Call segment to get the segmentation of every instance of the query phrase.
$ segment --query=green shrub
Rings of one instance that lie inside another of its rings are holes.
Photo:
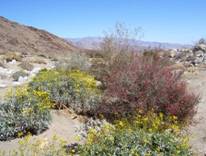
[[[163,114],[157,115],[153,113],[150,113],[144,116],[138,116],[132,120],[122,120],[118,121],[113,125],[107,124],[100,130],[90,129],[87,136],[86,144],[79,146],[79,150],[78,154],[82,156],[86,156],[88,155],[92,156],[101,155],[110,155],[115,156],[126,155],[155,156],[159,155],[170,156],[187,156],[192,155],[192,153],[189,146],[187,137],[182,135],[179,131],[179,127],[176,123],[176,117],[165,117],[167,118],[172,118],[168,121],[165,121]],[[72,153],[72,149],[70,152]]]
[[[28,92],[27,88],[19,88],[13,93],[11,92],[5,100],[5,101],[0,104],[1,105],[0,110],[0,140],[8,140],[16,137],[20,137],[28,133],[35,134],[37,134],[48,128],[48,126],[50,119],[50,114],[49,109],[51,105],[49,100],[48,97],[47,93],[43,92]]]
[[[57,107],[60,107],[65,106],[70,107],[78,113],[92,113],[96,108],[100,99],[100,91],[101,90],[97,89],[96,83],[97,81],[91,76],[83,72],[74,70],[65,72],[66,71],[48,70],[43,70],[37,75],[29,85],[32,91],[33,90],[37,90],[44,91],[48,93],[51,100],[55,103]]]
[[[25,72],[23,71],[19,71],[15,72],[12,76],[12,77],[14,81],[18,81],[20,77],[25,77],[29,75]]]
[[[62,70],[66,71],[71,70],[78,70],[87,71],[90,67],[90,63],[89,59],[86,55],[78,53],[72,53],[68,56],[60,59],[59,60],[56,64],[56,66],[55,64],[57,70]]]
[[[110,155],[116,156],[123,155],[128,155],[147,156],[145,155],[151,156],[155,155],[174,156],[187,156],[192,155],[188,146],[183,143],[185,139],[180,139],[172,134],[171,132],[167,131],[166,131],[162,133],[147,133],[141,130],[131,132],[126,130],[117,131],[119,130],[115,130],[111,132],[106,134],[101,135],[97,140],[97,141],[92,144],[88,144],[83,147],[80,155],[85,156]]]

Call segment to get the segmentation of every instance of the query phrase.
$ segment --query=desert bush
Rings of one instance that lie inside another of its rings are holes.
[[[98,102],[100,98],[100,90],[97,88],[96,83],[97,81],[91,76],[90,75],[80,71],[67,71],[47,70],[43,70],[37,75],[29,85],[32,90],[37,90],[44,91],[48,93],[51,100],[55,103],[57,107],[60,107],[65,106],[70,107],[76,111],[78,113],[84,113],[93,112],[96,108],[98,104]]]
[[[104,103],[100,105],[99,112],[109,119],[118,118],[129,116],[136,114],[137,109],[146,112],[153,109],[156,112],[161,112],[167,115],[173,115],[177,116],[180,121],[182,121],[193,116],[195,112],[195,107],[198,102],[199,97],[195,95],[187,90],[186,84],[181,78],[181,73],[176,72],[165,63],[165,61],[160,58],[134,56],[130,63],[125,65],[120,68],[113,68],[110,74],[106,80],[107,84],[107,88],[105,92],[105,96],[103,102]]]
[[[142,156],[149,155],[167,155],[184,156],[188,156],[192,155],[190,149],[183,139],[181,139],[173,135],[171,132],[167,131],[163,133],[147,133],[141,130],[137,131],[129,131],[125,130],[119,131],[115,130],[108,134],[99,135],[99,137],[95,137],[96,141],[92,143],[94,144],[89,144],[85,145],[82,149],[82,153],[80,155],[84,156],[91,155],[89,156],[102,155],[115,155],[113,156],[122,155],[138,155]]]
[[[7,62],[11,62],[12,60],[21,61],[22,59],[22,55],[20,53],[14,52],[9,52],[5,54],[4,58]]]
[[[116,54],[122,53],[126,53],[134,51],[134,47],[132,44],[132,43],[135,39],[143,37],[142,36],[141,29],[140,27],[138,28],[131,29],[127,27],[124,23],[116,23],[116,24],[113,30],[111,31],[105,32],[105,35],[102,42],[100,46],[101,52],[105,55],[103,56],[107,58],[105,59],[112,59],[112,57]]]
[[[104,79],[109,73],[109,66],[106,61],[105,61],[101,58],[93,58],[91,61],[91,66],[89,70],[89,73],[95,77],[96,80],[97,78],[97,80],[102,82],[104,85],[105,81],[104,83]]]
[[[20,65],[19,63],[19,67],[20,67],[25,70],[30,71],[32,71],[34,67],[33,65],[26,61],[22,62]]]
[[[107,88],[106,87],[107,79],[106,79],[110,74],[111,72],[115,67],[116,71],[119,67],[121,70],[121,68],[130,62],[133,56],[133,53],[127,52],[129,53],[125,53],[122,52],[114,54],[112,58],[108,59],[104,58],[92,58],[91,61],[91,66],[89,70],[89,73],[93,75],[95,78],[103,83],[103,89]]]
[[[27,73],[23,71],[18,71],[14,73],[13,72],[12,77],[14,81],[18,81],[20,77],[24,77],[28,76],[28,73]]]
[[[133,30],[128,29],[126,25],[125,24],[117,23],[112,31],[110,31],[106,32],[102,42],[101,41],[99,52],[98,50],[95,54],[97,55],[92,55],[92,64],[90,69],[90,73],[92,74],[99,80],[104,84],[106,83],[105,77],[109,74],[112,69],[113,68],[117,68],[115,67],[121,68],[121,66],[130,62],[131,53],[135,52],[135,48],[133,44],[132,43],[137,37],[141,38],[141,33],[140,35],[141,30],[140,28],[136,28]]]
[[[188,137],[176,131],[179,128],[177,124],[175,124],[176,121],[170,120],[175,123],[172,124],[165,123],[163,114],[157,115],[151,113],[145,116],[139,116],[131,122],[131,120],[126,120],[128,119],[117,121],[117,123],[113,125],[108,124],[104,125],[102,129],[97,131],[96,129],[90,129],[87,137],[86,144],[79,146],[79,150],[78,154],[84,156],[89,155],[93,156],[94,155],[139,155],[143,156],[148,155],[167,155],[186,156],[193,155],[188,144]]]
[[[46,92],[35,91],[31,93],[32,92],[28,92],[27,88],[19,88],[14,92],[10,92],[4,102],[1,102],[0,113],[0,140],[8,140],[16,137],[20,137],[30,132],[32,134],[37,134],[48,128],[48,125],[50,120],[50,116],[49,109],[51,105]]]
[[[66,71],[71,70],[78,70],[87,71],[90,67],[90,63],[88,57],[86,55],[78,53],[71,53],[70,55],[64,58],[59,59],[59,60],[56,64],[56,66],[55,64],[57,70],[62,70]]]

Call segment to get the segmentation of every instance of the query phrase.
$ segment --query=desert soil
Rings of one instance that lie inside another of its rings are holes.
[[[81,123],[74,115],[68,114],[69,113],[61,110],[55,110],[57,111],[52,111],[52,121],[50,125],[48,130],[45,131],[39,135],[35,136],[32,136],[31,140],[30,141],[32,142],[36,140],[40,140],[47,139],[51,141],[55,134],[58,138],[62,138],[64,140],[69,144],[71,143],[75,143],[77,140],[75,139],[78,134],[77,135],[77,130],[81,125]],[[4,141],[0,142],[0,150],[6,151],[10,151],[16,149],[18,149],[19,144],[18,142],[24,138],[19,138],[21,139],[16,139],[9,141]]]
[[[200,95],[200,101],[197,107],[197,113],[194,118],[192,123],[189,127],[190,141],[190,143],[194,151],[195,150],[196,151],[198,156],[204,156],[206,153],[206,70],[204,69],[205,70],[201,70],[194,72],[196,73],[186,73],[185,76],[188,82],[190,89],[195,93]]]

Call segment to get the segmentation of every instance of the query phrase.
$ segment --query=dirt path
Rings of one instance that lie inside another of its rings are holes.
[[[76,130],[82,124],[76,119],[72,119],[72,117],[62,111],[53,111],[52,114],[52,122],[50,125],[48,130],[37,136],[32,136],[31,141],[37,139],[45,139],[45,138],[49,140],[53,138],[54,134],[55,135],[59,137],[62,138],[69,143],[73,143],[76,142],[75,137],[77,135]],[[15,139],[13,140],[4,142],[0,142],[0,150],[4,150],[7,151],[12,150],[18,148],[18,142],[22,139]]]
[[[188,74],[187,73],[186,78],[188,81],[189,85],[194,92],[199,94],[201,99],[199,104],[198,105],[197,114],[195,115],[193,124],[189,127],[190,139],[190,143],[194,150],[196,150],[198,155],[200,156],[204,156],[205,153],[206,155],[206,70],[201,70],[194,74]]]

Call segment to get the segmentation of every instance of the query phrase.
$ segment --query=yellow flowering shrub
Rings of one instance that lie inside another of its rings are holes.
[[[78,90],[80,90],[81,85],[83,85],[88,91],[93,92],[98,92],[97,86],[96,84],[97,82],[94,77],[90,75],[85,72],[84,72],[77,70],[73,70],[69,72],[68,71],[68,76],[73,79],[76,83],[75,84],[75,88]]]
[[[39,133],[48,128],[48,125],[51,119],[50,116],[50,109],[52,105],[50,101],[47,93],[42,91],[29,91],[29,89],[25,86],[23,87],[19,87],[15,89],[8,92],[6,97],[4,101],[1,103],[0,112],[0,140],[6,140],[11,139],[25,135],[30,132],[33,134],[35,134]]]
[[[121,129],[122,128],[134,129],[139,128],[143,129],[144,131],[153,132],[161,132],[165,130],[165,129],[169,129],[174,132],[177,133],[179,133],[181,128],[181,124],[178,122],[177,117],[173,116],[164,116],[163,113],[159,113],[159,114],[152,112],[154,111],[149,111],[147,114],[143,115],[138,114],[130,120],[126,119],[119,120],[115,121],[116,127]]]
[[[80,146],[78,154],[81,156],[85,156],[108,155],[123,155],[146,156],[152,156],[156,155],[161,156],[165,155],[172,156],[188,156],[193,155],[188,144],[188,137],[180,133],[178,124],[175,117],[165,117],[161,114],[156,114],[152,112],[147,113],[149,114],[143,116],[139,115],[132,120],[125,119],[117,121],[112,125],[108,124],[108,125],[102,127],[100,131],[92,128],[88,132],[87,138],[85,144]],[[169,120],[167,124],[166,118]]]
[[[42,70],[32,81],[29,85],[31,91],[35,90],[38,91],[42,91],[47,92],[50,99],[55,105],[57,107],[69,107],[71,108],[78,113],[86,114],[89,113],[94,112],[94,111],[99,103],[99,101],[101,97],[101,93],[100,89],[97,88],[97,82],[94,78],[94,77],[84,72],[77,70],[66,71],[58,70]]]

